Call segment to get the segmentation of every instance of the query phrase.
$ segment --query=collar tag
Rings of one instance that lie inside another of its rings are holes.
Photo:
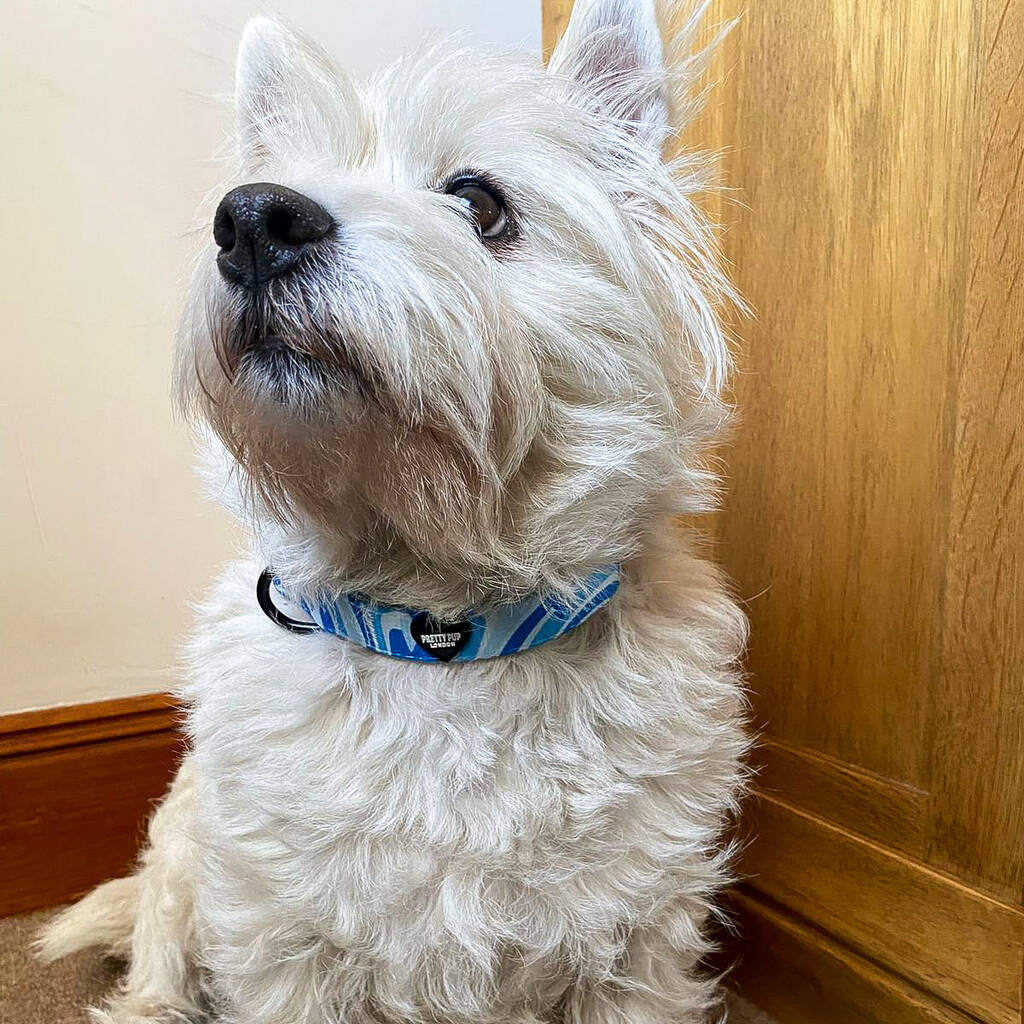
[[[481,660],[512,654],[547,643],[575,629],[611,600],[620,585],[620,566],[609,563],[589,576],[568,599],[533,595],[511,604],[497,604],[471,611],[459,620],[439,620],[425,611],[377,603],[357,593],[308,598],[291,594],[269,568],[263,572],[257,584],[257,598],[263,612],[279,626],[295,633],[321,632],[341,637],[383,655],[420,662],[443,662]],[[298,605],[309,618],[301,621],[283,613],[273,599],[274,591],[280,598]]]

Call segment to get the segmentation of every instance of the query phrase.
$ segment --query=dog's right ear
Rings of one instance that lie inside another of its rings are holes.
[[[256,17],[246,23],[238,50],[235,81],[236,128],[241,161],[245,169],[254,170],[266,161],[268,155],[284,147],[295,146],[305,149],[332,137],[331,127],[355,100],[354,88],[325,53],[278,22],[267,17]]]
[[[613,117],[641,143],[660,150],[669,131],[665,60],[654,0],[576,0],[567,27],[549,62],[549,72],[571,79],[578,85],[588,105]]]

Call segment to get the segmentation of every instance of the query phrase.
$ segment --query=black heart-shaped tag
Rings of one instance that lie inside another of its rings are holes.
[[[472,625],[469,621],[446,622],[436,620],[426,612],[420,612],[414,616],[410,625],[410,631],[417,644],[430,655],[440,661],[449,662],[467,645],[472,633]]]

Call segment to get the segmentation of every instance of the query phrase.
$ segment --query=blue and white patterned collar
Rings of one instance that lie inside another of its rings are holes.
[[[606,565],[590,575],[572,595],[563,599],[535,595],[511,604],[497,604],[468,612],[456,621],[438,621],[426,612],[398,606],[378,604],[359,594],[343,594],[336,597],[318,596],[312,599],[291,593],[269,568],[262,574],[257,585],[257,597],[264,612],[278,625],[298,633],[322,632],[338,636],[383,655],[419,662],[441,662],[481,660],[512,654],[544,644],[574,630],[608,602],[618,589],[620,577],[619,565]],[[272,591],[285,601],[301,607],[308,620],[298,620],[283,612],[272,596]]]

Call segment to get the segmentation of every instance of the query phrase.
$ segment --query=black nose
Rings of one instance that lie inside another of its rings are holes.
[[[225,195],[216,211],[213,228],[214,238],[220,249],[216,262],[221,273],[227,280],[254,289],[267,280],[285,273],[297,263],[306,247],[327,235],[333,225],[330,215],[311,199],[282,185],[267,183],[254,183],[237,187]]]

